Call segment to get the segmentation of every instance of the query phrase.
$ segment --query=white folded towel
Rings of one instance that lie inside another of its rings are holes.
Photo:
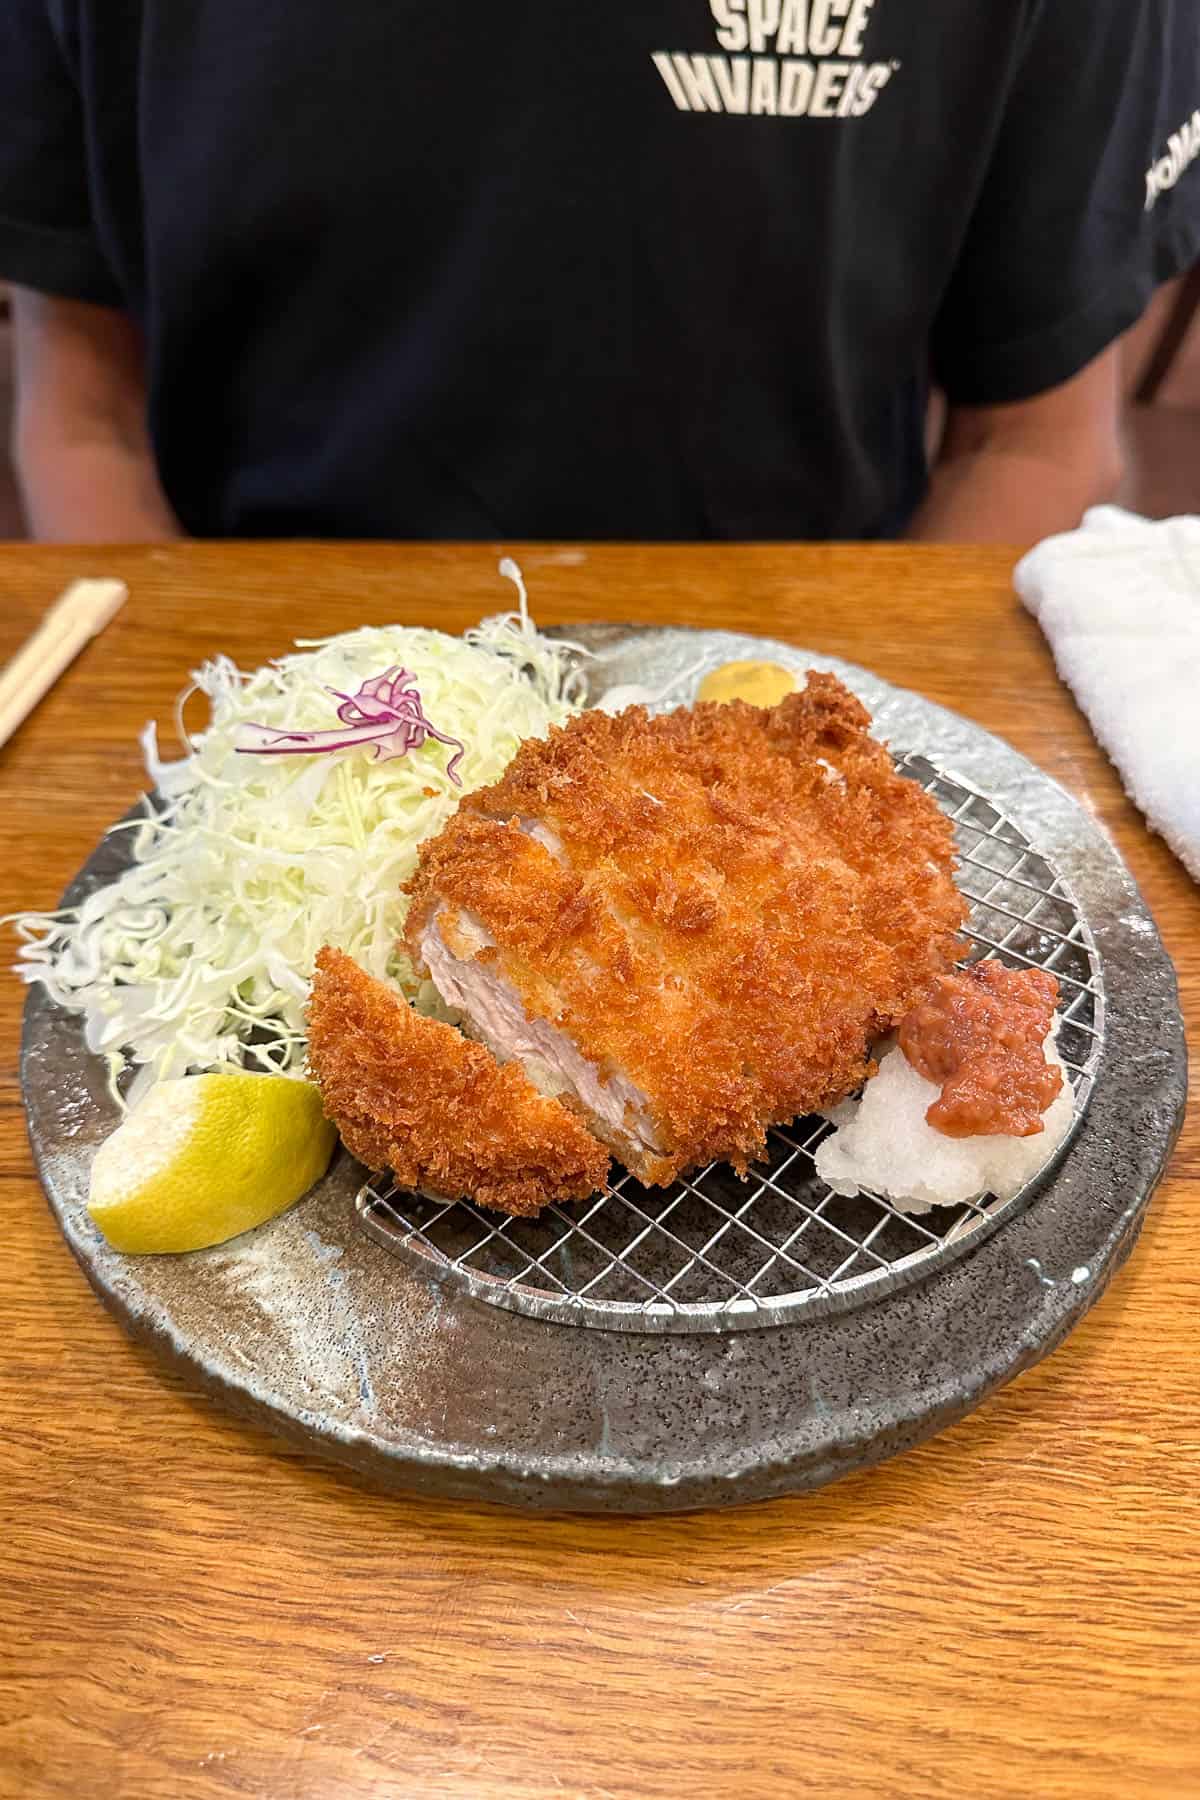
[[[1043,541],[1016,566],[1013,584],[1049,639],[1057,667],[1120,774],[1127,792],[1196,878],[1200,881],[1200,516],[1152,522],[1113,506],[1089,510],[1080,529]]]

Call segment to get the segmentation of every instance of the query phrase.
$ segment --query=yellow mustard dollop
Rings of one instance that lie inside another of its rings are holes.
[[[758,707],[771,707],[796,690],[797,682],[792,672],[777,664],[767,661],[748,660],[727,662],[706,675],[698,686],[698,701],[723,702],[739,699]]]

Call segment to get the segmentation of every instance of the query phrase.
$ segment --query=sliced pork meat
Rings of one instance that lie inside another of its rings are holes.
[[[458,1014],[468,1032],[503,1062],[517,1061],[536,1088],[545,1095],[566,1100],[582,1113],[598,1136],[626,1160],[661,1154],[662,1148],[655,1134],[646,1096],[616,1070],[606,1079],[564,1032],[545,1018],[529,1017],[519,994],[494,961],[480,956],[481,951],[494,948],[494,942],[474,915],[461,912],[453,916],[439,912],[421,935],[420,946],[426,967],[444,1003]]]

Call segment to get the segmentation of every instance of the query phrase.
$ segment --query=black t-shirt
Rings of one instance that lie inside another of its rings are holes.
[[[192,533],[501,537],[871,537],[901,530],[924,489],[921,425],[930,371],[960,403],[1014,402],[1067,379],[1136,318],[1154,286],[1200,254],[1200,33],[1197,0],[660,0],[568,5],[532,0],[3,0],[0,6],[0,275],[31,287],[128,308],[145,329],[153,436],[168,497]]]

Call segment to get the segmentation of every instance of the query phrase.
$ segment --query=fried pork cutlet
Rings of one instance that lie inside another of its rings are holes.
[[[733,701],[652,718],[635,706],[614,719],[596,710],[522,748],[499,782],[466,798],[442,832],[422,847],[406,925],[407,947],[472,1034],[504,1063],[518,1062],[544,1091],[560,1095],[632,1171],[655,1184],[714,1159],[730,1160],[740,1172],[764,1151],[766,1127],[841,1101],[872,1071],[869,1045],[906,1013],[955,957],[966,907],[953,882],[953,831],[932,798],[896,773],[885,749],[869,737],[867,712],[835,677],[813,671],[805,689],[764,710]]]
[[[351,1152],[373,1170],[392,1169],[399,1184],[453,1199],[469,1197],[495,1209],[519,1215],[534,1215],[551,1201],[585,1197],[604,1183],[609,1155],[571,1111],[538,1093],[516,1063],[499,1066],[489,1053],[448,1025],[422,1017],[342,952],[327,947],[318,954],[309,1012],[309,1060],[327,1111]]]

